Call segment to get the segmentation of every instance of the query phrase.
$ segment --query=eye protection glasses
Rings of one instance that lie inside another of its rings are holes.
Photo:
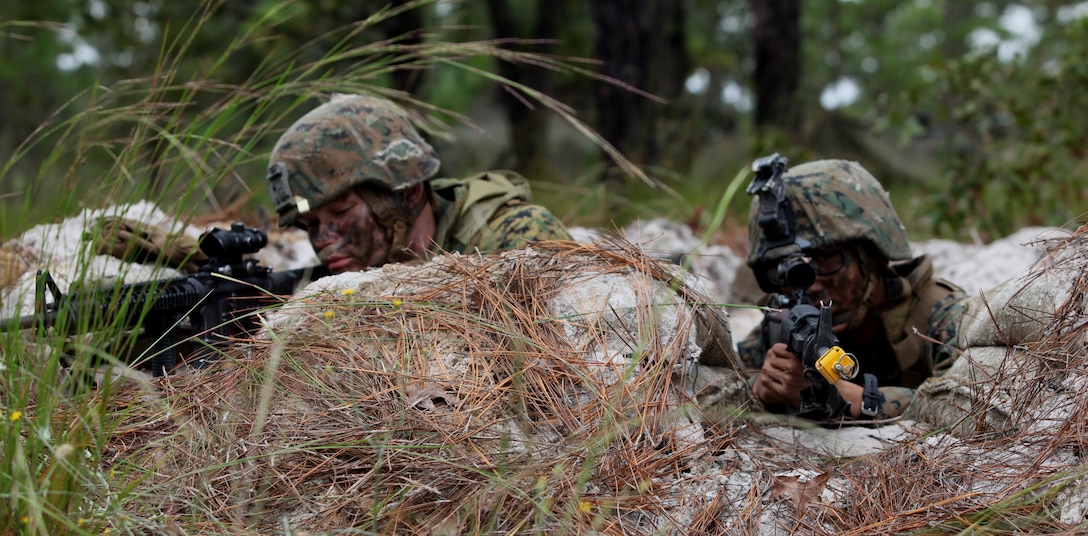
[[[808,252],[805,254],[808,257],[810,266],[813,268],[817,276],[828,276],[833,275],[841,271],[846,264],[846,253],[844,249],[840,248]]]

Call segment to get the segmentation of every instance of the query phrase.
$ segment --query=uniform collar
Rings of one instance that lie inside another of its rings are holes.
[[[931,257],[927,254],[899,263],[890,266],[891,270],[885,273],[884,278],[885,293],[887,298],[885,302],[875,309],[873,313],[881,320],[888,341],[893,344],[897,343],[907,336],[905,328],[915,300],[911,297],[917,287],[931,278],[933,271]]]

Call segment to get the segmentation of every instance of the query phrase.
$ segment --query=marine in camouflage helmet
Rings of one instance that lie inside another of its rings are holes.
[[[780,181],[768,180],[749,192],[773,192],[774,212],[754,199],[749,218],[750,249],[746,260],[764,292],[788,294],[804,289],[811,301],[830,305],[833,326],[841,347],[857,357],[860,373],[851,381],[841,380],[833,384],[851,418],[892,418],[902,413],[919,383],[946,367],[954,357],[955,327],[962,313],[963,291],[934,276],[929,256],[912,257],[906,232],[887,195],[876,179],[857,163],[840,160],[823,160],[799,165],[781,174]],[[774,334],[773,323],[757,326],[738,346],[738,353],[746,367],[760,371],[751,377],[752,393],[768,410],[788,412],[798,407],[809,382],[795,355]],[[779,265],[794,266],[798,259],[810,266],[814,278],[791,280],[788,270],[780,282]],[[789,288],[791,283],[808,285],[804,288]]]
[[[393,191],[398,191],[429,180],[438,172],[440,162],[434,150],[417,132],[406,112],[388,100],[364,95],[334,95],[332,99],[301,117],[279,138],[270,158],[268,176],[270,192],[278,214],[280,228],[295,224],[299,215],[322,207],[355,186],[370,185]]]
[[[821,160],[795,166],[782,176],[782,180],[795,217],[794,230],[798,242],[804,244],[806,252],[849,244],[867,243],[890,261],[908,260],[912,257],[905,229],[889,200],[888,195],[875,178],[858,163],[844,160]],[[755,221],[759,200],[754,197],[748,223],[750,246],[746,261],[755,273],[761,287],[765,292],[777,292],[767,274],[774,271],[779,261],[787,255],[788,251],[770,248],[763,230]]]
[[[282,227],[293,225],[305,229],[321,263],[333,274],[391,263],[424,259],[440,251],[481,252],[518,247],[535,240],[570,239],[563,225],[544,208],[532,204],[527,181],[514,173],[487,173],[465,179],[435,179],[440,159],[414,128],[406,112],[387,100],[362,95],[337,95],[328,103],[314,109],[295,122],[277,142],[270,159],[268,177],[270,191]]]

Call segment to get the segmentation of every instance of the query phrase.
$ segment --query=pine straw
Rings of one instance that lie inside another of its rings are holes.
[[[132,388],[113,402],[131,415],[111,438],[112,467],[139,495],[124,507],[158,531],[239,533],[281,531],[284,526],[315,531],[337,528],[400,534],[590,533],[613,534],[1083,534],[1088,471],[1082,462],[1088,401],[1085,376],[1088,334],[1088,228],[1082,228],[1041,268],[1070,282],[1067,297],[1052,317],[1043,340],[1016,349],[1028,365],[977,391],[1010,393],[1016,413],[1000,428],[966,415],[972,425],[932,430],[919,422],[904,441],[875,454],[840,460],[801,440],[787,445],[762,422],[741,413],[701,424],[684,389],[691,351],[687,336],[703,321],[724,321],[717,309],[698,306],[703,298],[674,279],[672,269],[629,248],[555,244],[538,256],[454,257],[412,284],[396,272],[382,273],[390,292],[362,297],[328,293],[297,303],[295,331],[280,327],[278,340],[251,340],[211,369],[161,380],[162,396],[150,396]],[[557,317],[550,307],[579,274],[592,278],[646,276],[637,286],[638,303],[661,303],[660,289],[644,281],[668,281],[690,308],[644,307],[626,324],[619,314]],[[624,358],[608,365],[596,351],[616,347],[618,333]],[[1039,400],[1068,400],[1049,415],[1038,414]],[[275,384],[264,381],[275,370]]]
[[[675,269],[618,242],[612,247],[563,243],[498,257],[451,257],[412,276],[434,280],[397,282],[392,293],[380,296],[326,292],[292,303],[292,323],[266,337],[245,341],[211,368],[160,380],[161,397],[127,387],[112,402],[130,415],[111,437],[109,462],[139,496],[124,506],[135,517],[154,519],[157,530],[239,532],[281,530],[286,525],[311,531],[350,527],[384,533],[470,534],[483,533],[652,533],[686,528],[677,513],[704,510],[709,499],[675,484],[693,480],[692,468],[727,438],[706,439],[681,384],[693,358],[690,339],[698,319],[723,314],[698,304],[708,301],[675,278]],[[619,275],[641,281],[633,324],[622,323],[623,313],[554,318],[551,302],[577,275],[591,279]],[[670,316],[655,304],[665,280],[682,298]],[[616,330],[626,348],[602,361],[602,349],[616,349]],[[666,316],[677,321],[668,331],[659,325]],[[578,343],[571,333],[590,334]]]

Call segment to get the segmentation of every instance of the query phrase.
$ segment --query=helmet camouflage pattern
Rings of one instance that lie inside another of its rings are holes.
[[[270,158],[268,176],[270,193],[279,215],[279,227],[295,224],[299,215],[326,205],[357,185],[371,185],[394,191],[404,189],[429,180],[437,173],[440,162],[434,150],[419,134],[406,113],[392,102],[385,99],[359,95],[334,95],[332,99],[301,117],[278,139]]]
[[[795,166],[781,177],[796,217],[795,236],[806,250],[817,250],[849,243],[867,242],[888,259],[894,261],[911,259],[912,255],[905,229],[891,204],[887,193],[872,175],[856,162],[841,160],[822,160]],[[753,198],[748,221],[750,248],[745,262],[758,273],[772,268],[790,252],[773,249],[767,251],[768,241],[762,229],[755,221],[759,199]]]

